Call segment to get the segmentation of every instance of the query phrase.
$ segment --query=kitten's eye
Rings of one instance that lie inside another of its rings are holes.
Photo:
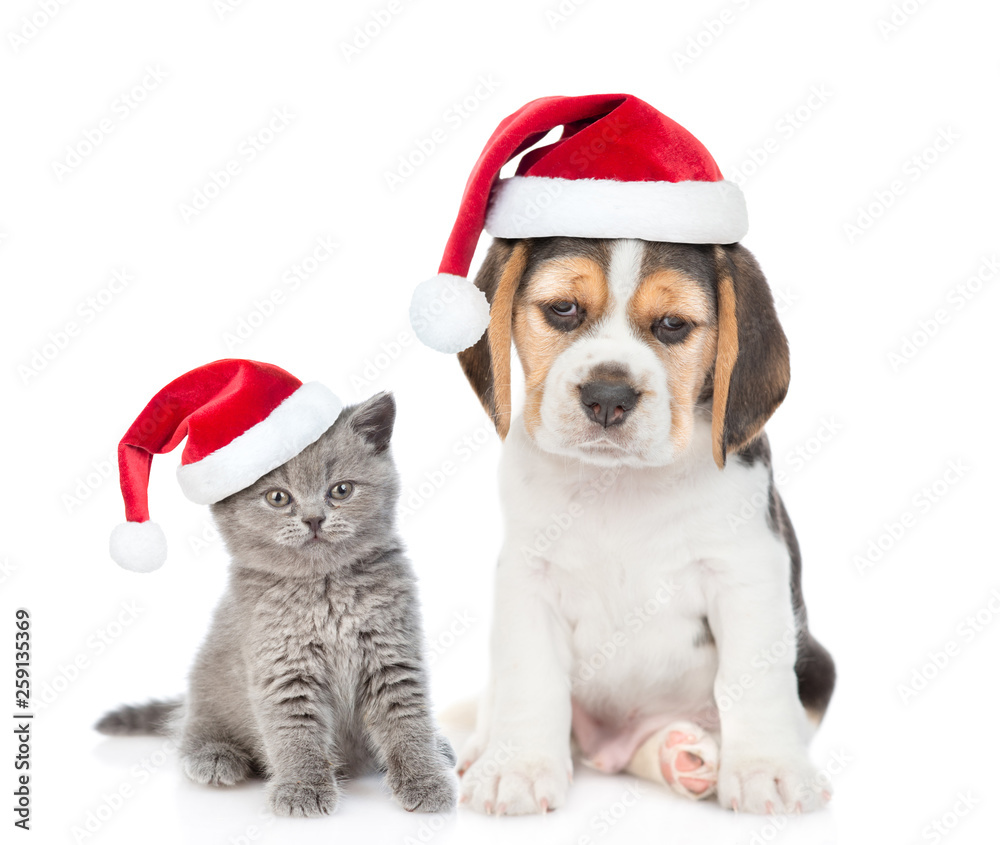
[[[274,489],[267,492],[264,497],[268,504],[276,508],[283,508],[290,504],[291,500],[290,494],[283,490],[279,489]]]
[[[332,486],[329,492],[329,496],[332,500],[339,501],[345,500],[351,496],[354,490],[353,482],[345,481]]]
[[[689,333],[693,326],[692,324],[678,317],[672,316],[666,316],[653,324],[652,329],[653,333],[661,343],[668,344],[676,343],[684,339]]]

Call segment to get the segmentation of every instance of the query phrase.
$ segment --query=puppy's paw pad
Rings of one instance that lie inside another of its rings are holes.
[[[520,815],[545,812],[556,809],[565,803],[573,765],[568,757],[561,760],[555,755],[533,752],[512,752],[509,745],[501,744],[488,746],[480,757],[468,768],[462,779],[462,801],[479,812],[502,815]]]
[[[457,759],[457,771],[460,776],[464,775],[467,770],[477,761],[482,754],[487,744],[487,738],[478,734],[474,734],[465,742]]]
[[[829,798],[828,786],[818,779],[816,770],[804,754],[785,757],[739,756],[732,759],[723,758],[718,787],[720,804],[740,812],[760,814],[783,814],[812,811],[820,808]]]
[[[273,784],[269,790],[268,804],[273,813],[278,816],[295,817],[315,817],[331,813],[335,810],[339,797],[339,789],[332,783],[310,783],[295,781],[286,781]]]
[[[392,788],[394,797],[406,811],[434,813],[451,811],[457,804],[457,783],[454,775],[449,769],[428,774],[420,775],[412,774],[398,779]]]
[[[188,777],[197,783],[230,786],[245,780],[251,774],[252,766],[250,758],[242,751],[236,747],[223,742],[212,742],[207,744],[193,753],[185,755],[183,759],[184,770]]]
[[[669,725],[662,733],[663,738],[659,751],[660,770],[665,781],[679,794],[694,799],[706,798],[714,793],[717,784],[719,751],[715,740],[700,727],[692,723],[682,722]]]

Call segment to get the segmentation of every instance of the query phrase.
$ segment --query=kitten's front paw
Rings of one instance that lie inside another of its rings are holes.
[[[830,798],[830,793],[819,780],[815,769],[804,752],[785,756],[748,754],[739,752],[727,754],[727,749],[723,745],[717,789],[720,803],[728,809],[759,814],[782,814],[813,811],[820,808]]]
[[[444,759],[447,766],[452,767],[456,765],[457,757],[451,743],[442,734],[437,734],[435,741],[436,747],[439,753]]]
[[[230,786],[245,780],[252,772],[252,761],[242,750],[233,745],[222,742],[209,742],[193,753],[184,755],[183,764],[185,772],[189,778],[197,783]]]
[[[315,817],[331,813],[335,810],[341,792],[334,782],[318,783],[308,783],[297,781],[275,782],[269,789],[268,804],[274,815],[296,817]]]
[[[545,812],[556,809],[565,803],[572,771],[572,764],[568,754],[564,757],[549,753],[514,749],[507,743],[490,743],[462,775],[462,801],[479,812],[502,815],[519,815]]]
[[[395,799],[408,811],[433,813],[450,811],[455,807],[457,800],[457,784],[455,776],[449,769],[424,774],[404,773],[392,779],[391,786]]]

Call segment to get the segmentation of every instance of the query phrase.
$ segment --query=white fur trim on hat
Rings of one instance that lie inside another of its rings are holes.
[[[415,333],[422,343],[431,348],[444,353],[452,354],[460,352],[476,343],[489,325],[489,304],[484,293],[465,277],[442,273],[419,284],[413,292],[410,309],[410,321]]]
[[[485,229],[491,236],[503,238],[566,236],[590,238],[635,238],[652,241],[698,244],[729,244],[741,240],[748,232],[748,218],[744,196],[737,184],[727,181],[686,181],[682,182],[646,181],[630,182],[601,179],[569,179],[528,176],[517,176],[499,181],[487,215]]]
[[[212,504],[248,487],[266,474],[294,457],[316,440],[335,422],[342,408],[342,403],[328,388],[316,381],[302,385],[279,405],[264,419],[219,449],[196,462],[178,467],[177,474],[178,481],[186,497],[199,504]]]
[[[128,522],[117,525],[111,533],[109,547],[110,557],[123,568],[135,572],[148,573],[160,568],[167,558],[167,543],[166,538],[160,526],[150,521],[140,522]]]

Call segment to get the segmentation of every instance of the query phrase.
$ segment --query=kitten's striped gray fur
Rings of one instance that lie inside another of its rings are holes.
[[[176,733],[186,773],[199,783],[232,784],[258,773],[268,777],[269,804],[276,814],[308,817],[333,811],[343,777],[381,768],[396,799],[408,810],[435,812],[451,809],[456,801],[455,756],[430,716],[415,577],[394,526],[400,482],[388,447],[396,410],[391,394],[380,394],[360,405],[345,409],[336,422],[315,444],[253,485],[211,507],[232,558],[230,581],[190,676],[189,692],[183,702],[153,702],[143,707],[126,706],[106,715],[96,726],[104,733]],[[353,493],[343,501],[330,497],[331,488],[345,480],[354,483]],[[292,500],[282,508],[269,505],[264,495],[273,490],[284,490]]]

